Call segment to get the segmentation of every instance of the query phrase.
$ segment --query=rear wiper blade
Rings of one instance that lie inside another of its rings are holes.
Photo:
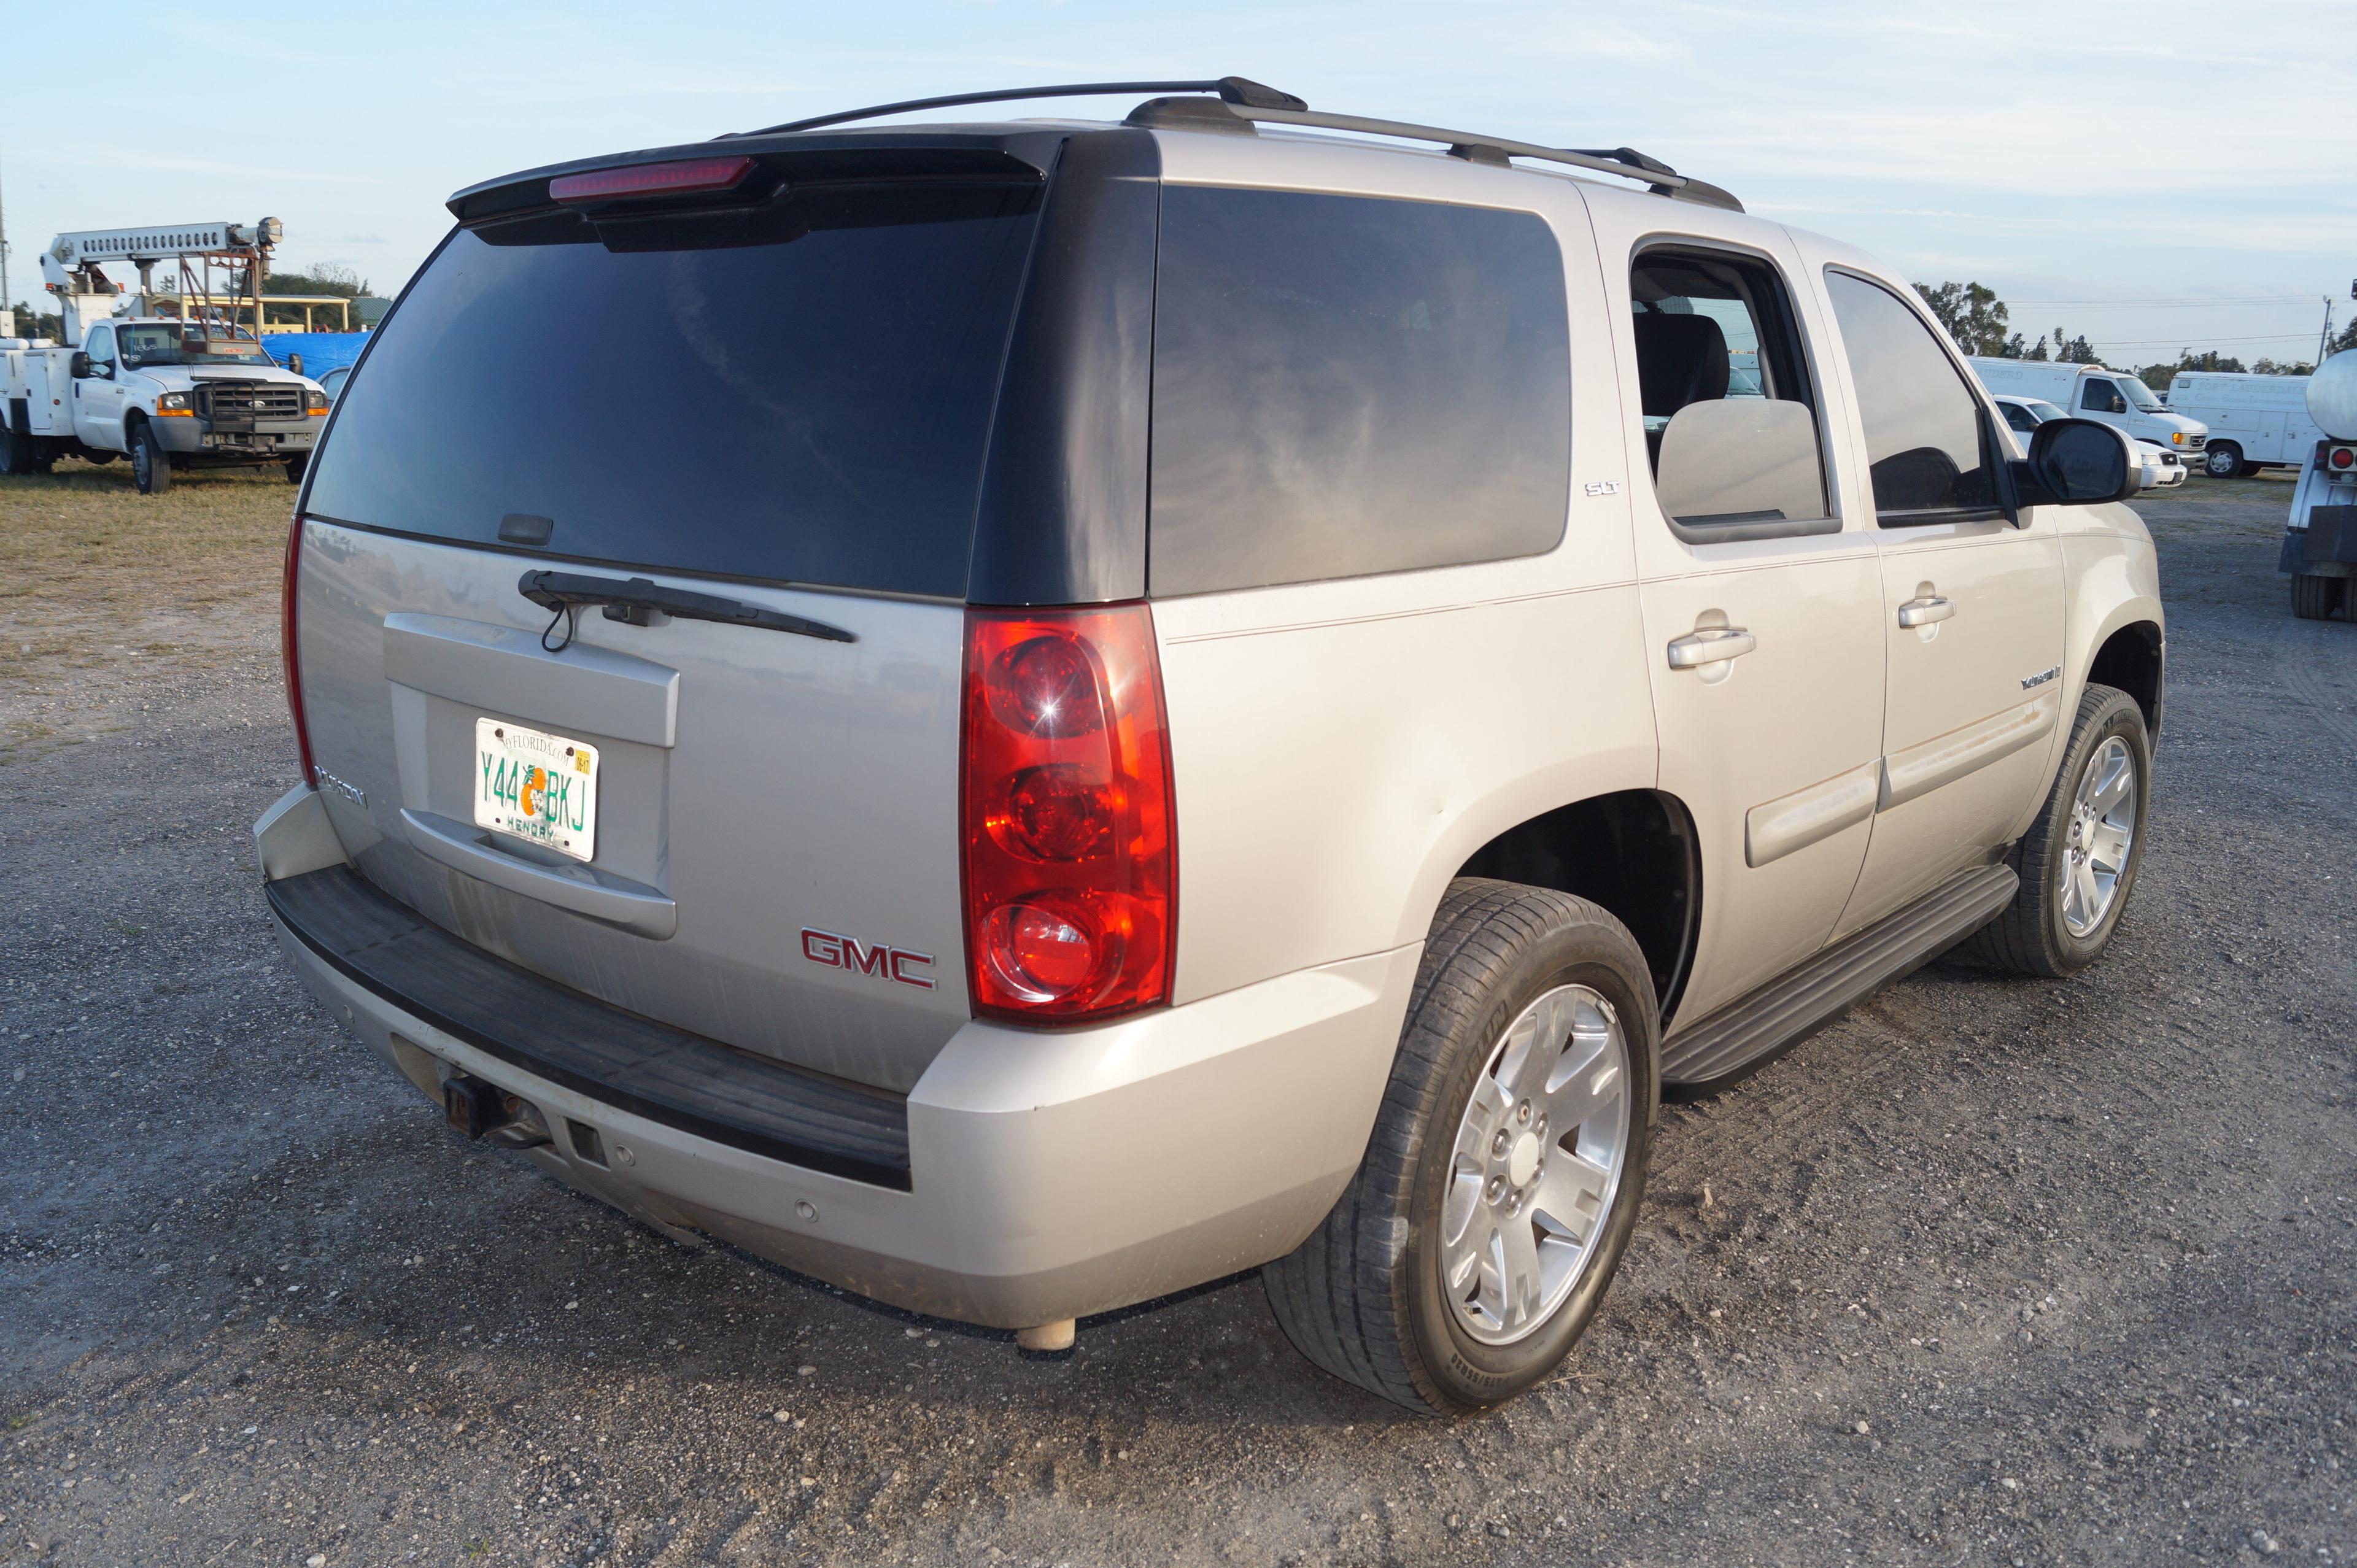
[[[693,619],[775,630],[841,643],[856,642],[856,634],[839,627],[733,598],[665,586],[642,577],[622,579],[547,570],[523,572],[517,589],[526,598],[556,615],[600,605],[607,618],[642,625],[649,624],[648,612],[658,612],[675,618]]]

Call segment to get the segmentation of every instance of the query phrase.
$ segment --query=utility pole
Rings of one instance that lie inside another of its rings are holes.
[[[9,293],[7,275],[7,259],[9,248],[5,238],[5,200],[0,200],[0,310],[6,313],[5,332],[0,332],[0,336],[14,336],[16,328],[13,302]]]
[[[2331,335],[2332,315],[2335,302],[2332,296],[2322,296],[2325,309],[2324,321],[2314,362],[2320,369],[2324,361]],[[2352,284],[2352,296],[2357,296],[2357,284]]]

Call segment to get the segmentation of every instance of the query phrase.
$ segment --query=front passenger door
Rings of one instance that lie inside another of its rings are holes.
[[[91,374],[74,382],[76,434],[88,445],[104,450],[120,450],[123,446],[123,392],[113,327],[101,325],[89,330],[83,349],[91,363]]]
[[[1993,423],[1925,319],[1891,287],[1857,272],[1830,267],[1824,275],[1859,415],[1880,564],[1887,696],[1878,811],[1863,872],[1839,927],[1845,934],[1891,912],[2010,841],[2043,792],[2058,724],[2065,602],[2061,548],[2050,509],[2029,510],[2017,528],[2001,508],[1997,466],[2004,453]]]

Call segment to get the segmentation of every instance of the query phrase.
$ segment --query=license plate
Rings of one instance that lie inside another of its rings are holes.
[[[584,862],[594,858],[598,759],[595,746],[488,717],[479,717],[476,727],[477,751],[475,822]]]

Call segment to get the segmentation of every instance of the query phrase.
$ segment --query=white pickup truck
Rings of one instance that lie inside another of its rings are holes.
[[[0,394],[6,398],[0,464],[9,475],[44,472],[60,456],[102,462],[127,454],[141,494],[161,493],[176,471],[211,467],[283,465],[291,481],[300,481],[330,404],[319,384],[276,365],[233,313],[188,306],[192,299],[213,301],[210,269],[200,274],[188,264],[236,266],[245,294],[256,291],[280,230],[275,219],[253,225],[210,223],[59,234],[39,259],[47,287],[58,305],[64,342],[0,338]],[[159,310],[152,302],[151,268],[167,259],[179,263],[182,289]],[[105,274],[103,263],[127,263],[138,269],[138,287],[127,294]],[[259,295],[249,307],[259,321]]]
[[[89,326],[80,349],[19,339],[0,339],[0,376],[5,376],[7,424],[4,468],[12,475],[43,472],[60,456],[103,462],[128,454],[137,490],[149,495],[167,489],[174,470],[222,466],[283,465],[292,481],[300,479],[329,403],[318,384],[273,363],[251,338],[200,337],[178,319],[118,317]]]

